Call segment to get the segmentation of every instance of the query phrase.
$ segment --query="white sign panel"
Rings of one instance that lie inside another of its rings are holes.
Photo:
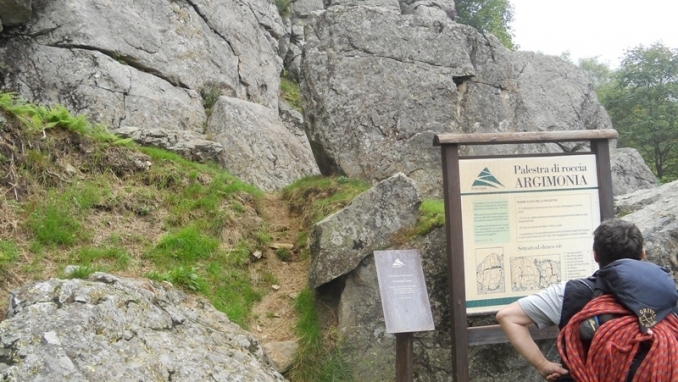
[[[524,296],[531,294],[559,281],[590,276],[597,268],[592,253],[592,232],[601,223],[595,154],[514,158],[464,159],[459,160],[463,231],[467,313],[491,312]]]
[[[419,252],[415,250],[394,250],[392,251],[375,251],[374,256],[387,333],[397,333],[427,331],[435,330]]]

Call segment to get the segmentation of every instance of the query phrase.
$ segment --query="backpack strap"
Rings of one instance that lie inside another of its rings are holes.
[[[565,286],[561,316],[559,327],[561,331],[574,315],[583,309],[583,308],[589,301],[595,297],[595,278],[593,277],[582,279],[577,279],[568,281]]]

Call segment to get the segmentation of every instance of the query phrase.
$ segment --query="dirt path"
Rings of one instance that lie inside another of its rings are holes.
[[[264,344],[269,342],[290,340],[296,338],[294,327],[297,321],[297,316],[293,309],[294,299],[307,285],[307,277],[310,259],[300,260],[301,248],[296,248],[294,244],[300,229],[300,220],[290,216],[286,205],[274,194],[269,194],[265,196],[264,205],[272,237],[271,248],[263,254],[263,258],[254,264],[256,276],[275,281],[270,287],[268,294],[252,308],[252,318],[249,323],[249,330]],[[288,248],[292,248],[290,260],[282,261],[276,253],[277,248]]]

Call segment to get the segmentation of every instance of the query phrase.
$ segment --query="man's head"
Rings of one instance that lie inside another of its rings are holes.
[[[636,225],[630,222],[619,219],[610,219],[602,222],[594,232],[594,240],[593,249],[595,253],[595,258],[601,268],[616,260],[626,258],[639,260],[643,259],[645,255],[643,247],[644,240],[640,231]]]

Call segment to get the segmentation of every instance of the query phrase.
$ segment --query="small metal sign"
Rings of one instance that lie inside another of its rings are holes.
[[[387,333],[396,333],[430,331],[435,329],[421,263],[421,259],[418,250],[395,250],[391,251],[375,251],[374,256]]]

